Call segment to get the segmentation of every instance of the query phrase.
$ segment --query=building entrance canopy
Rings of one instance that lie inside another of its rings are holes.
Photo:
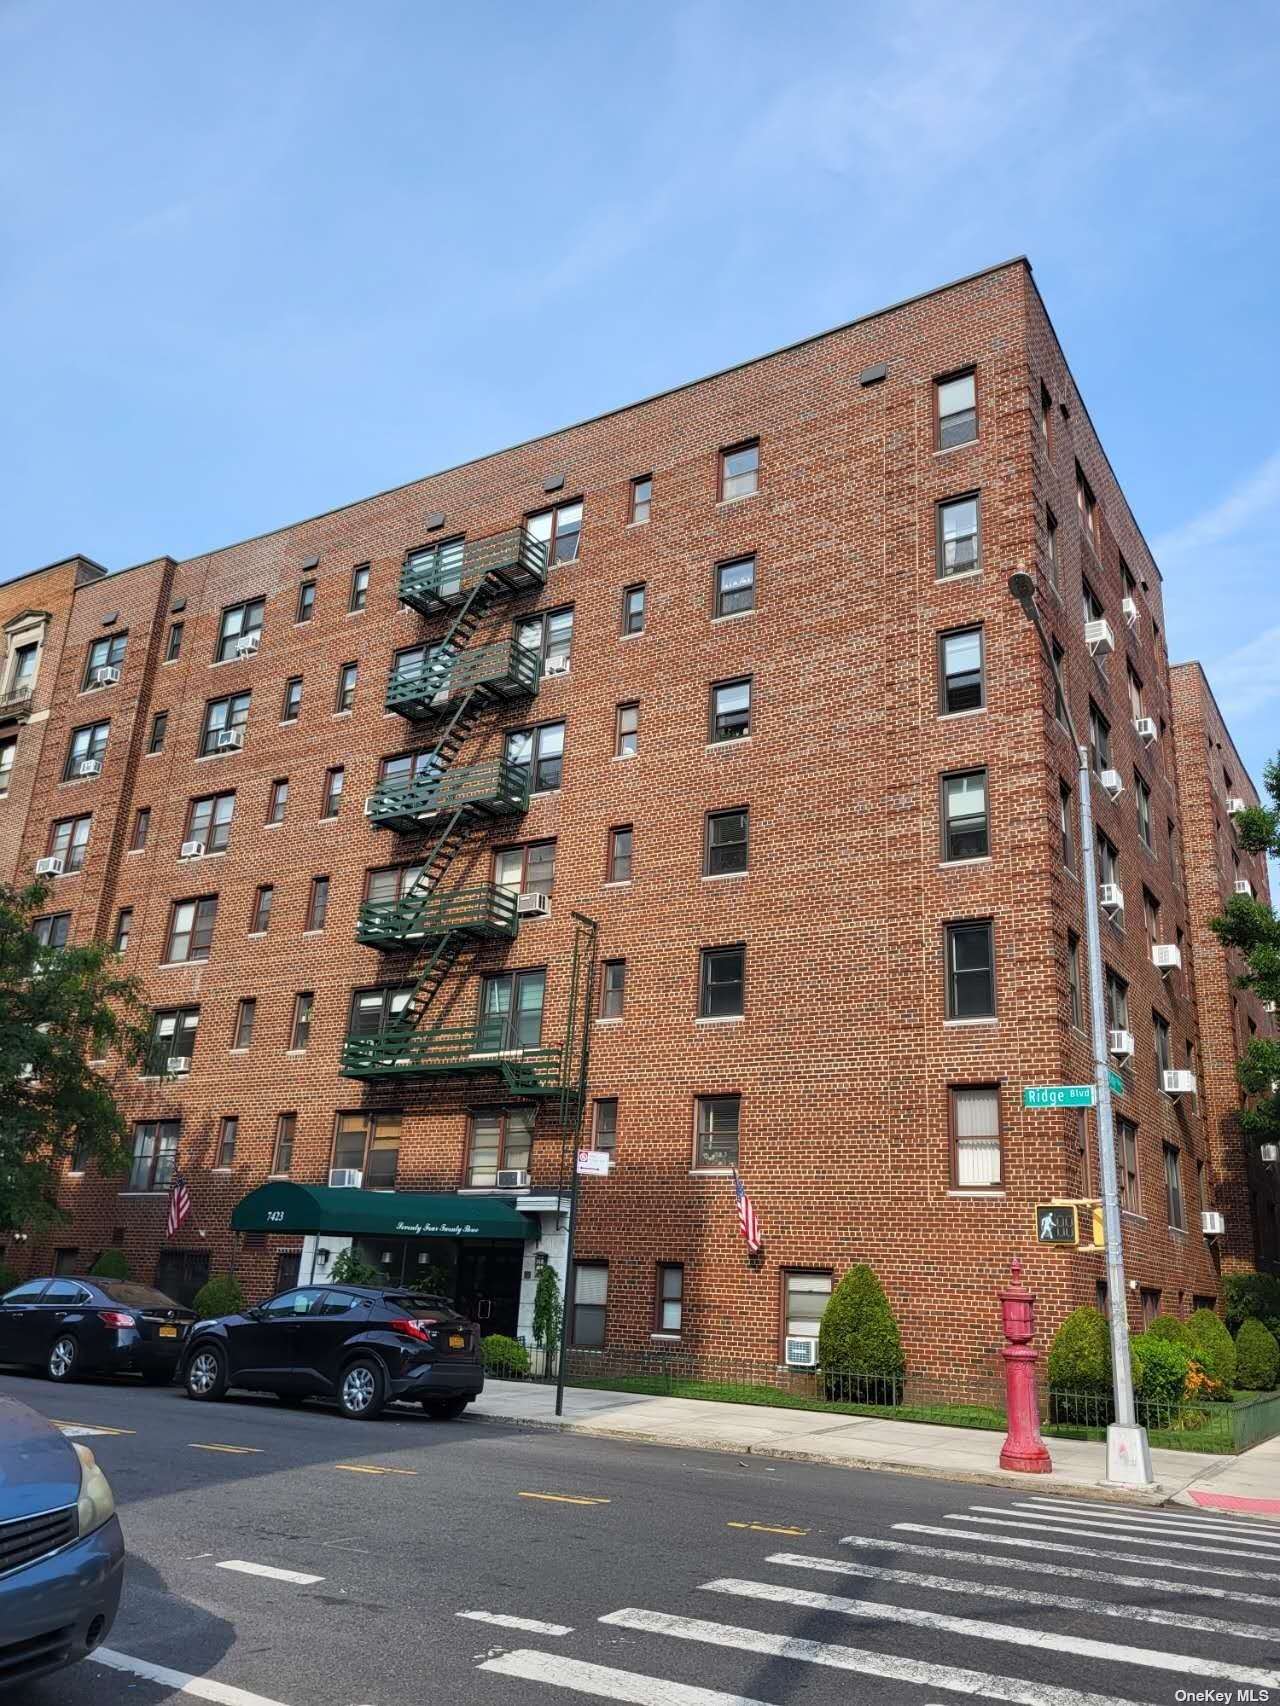
[[[230,1221],[234,1230],[244,1232],[363,1234],[419,1237],[505,1239],[527,1240],[537,1235],[537,1221],[518,1212],[509,1202],[495,1198],[309,1186],[287,1181],[271,1181],[251,1192],[236,1205]]]

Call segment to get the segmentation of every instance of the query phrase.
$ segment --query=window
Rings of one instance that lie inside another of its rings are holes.
[[[305,1051],[309,1043],[314,1003],[314,994],[310,992],[302,992],[295,997],[294,1010],[291,1031],[290,1050],[296,1052]]]
[[[508,764],[529,771],[532,792],[537,793],[557,790],[561,787],[562,778],[565,724],[561,721],[511,733],[506,736],[505,757]]]
[[[953,1087],[949,1090],[952,1146],[952,1179],[956,1189],[996,1188],[1002,1183],[999,1095],[998,1085],[979,1086]]]
[[[153,715],[147,750],[149,755],[158,754],[163,750],[167,733],[168,711],[158,711]]]
[[[603,1348],[605,1341],[608,1292],[608,1266],[606,1262],[574,1262],[571,1326],[571,1341],[574,1348],[591,1349]]]
[[[394,786],[400,786],[425,775],[438,774],[443,767],[442,762],[434,759],[430,750],[409,754],[402,754],[380,760],[379,768],[379,781]]]
[[[209,702],[206,709],[199,750],[203,757],[222,750],[234,749],[243,743],[243,731],[248,719],[251,693],[245,692]]]
[[[983,629],[975,627],[942,634],[939,639],[940,712],[945,715],[982,709],[985,705],[984,656]]]
[[[172,1064],[177,1061],[189,1062],[193,1054],[200,1009],[191,1007],[156,1011],[153,1016],[147,1056],[144,1066],[146,1076],[175,1076],[186,1071],[188,1066]]]
[[[73,779],[81,774],[82,766],[90,766],[90,773],[96,774],[101,768],[107,744],[110,726],[109,722],[104,721],[93,725],[84,726],[73,731],[63,774],[63,780]]]
[[[1099,550],[1099,531],[1097,502],[1093,492],[1078,462],[1075,468],[1077,505],[1082,528],[1096,554]]]
[[[832,1277],[829,1273],[811,1272],[784,1272],[782,1276],[782,1323],[784,1339],[791,1338],[817,1339],[821,1321],[832,1292]],[[782,1349],[785,1356],[785,1343]]]
[[[153,1191],[167,1188],[174,1174],[180,1122],[176,1120],[139,1122],[135,1124],[132,1159],[127,1188],[132,1191]]]
[[[1082,581],[1082,607],[1083,619],[1086,624],[1104,619],[1105,611],[1087,579]]]
[[[72,914],[67,912],[35,919],[32,923],[31,931],[36,941],[44,948],[61,949],[67,945]]]
[[[299,676],[288,679],[285,685],[280,719],[282,723],[292,722],[298,719],[302,700],[303,678]]]
[[[1105,971],[1105,999],[1108,1027],[1113,1030],[1129,1030],[1128,986],[1126,981],[1108,967]]]
[[[1046,507],[1046,573],[1051,584],[1056,590],[1060,585],[1058,539],[1058,522],[1052,510]]]
[[[128,635],[122,632],[101,638],[91,643],[88,651],[82,686],[85,688],[109,684],[99,678],[98,672],[108,668],[120,671],[125,655]]]
[[[288,801],[289,783],[287,777],[273,781],[270,788],[268,808],[266,820],[267,824],[278,825],[285,821]]]
[[[1072,794],[1068,785],[1060,780],[1060,832],[1061,844],[1060,849],[1063,866],[1069,871],[1075,871],[1075,844],[1072,823]]]
[[[164,962],[171,963],[208,960],[210,953],[217,913],[217,895],[192,900],[175,902],[172,908]]]
[[[249,930],[250,935],[265,933],[270,921],[274,891],[272,885],[261,885],[256,889]]]
[[[1119,1198],[1121,1208],[1135,1214],[1140,1212],[1140,1198],[1137,1141],[1137,1128],[1132,1122],[1122,1116],[1117,1116],[1116,1123]]]
[[[325,926],[329,898],[330,880],[328,876],[315,876],[311,881],[307,910],[304,928],[308,931],[321,931]]]
[[[48,849],[49,856],[62,859],[64,873],[78,872],[83,868],[89,837],[92,819],[91,814],[55,822],[51,827]]]
[[[166,644],[165,658],[166,662],[176,661],[180,655],[183,637],[184,625],[182,621],[174,621],[169,627]]]
[[[1157,1288],[1141,1287],[1140,1292],[1140,1306],[1143,1326],[1144,1330],[1150,1327],[1160,1313],[1161,1297],[1161,1291]]]
[[[231,826],[234,818],[235,794],[228,792],[216,796],[197,798],[191,802],[184,840],[202,842],[207,853],[224,852],[228,846]]]
[[[575,560],[578,555],[583,515],[583,503],[579,500],[531,515],[525,523],[528,536],[546,545],[548,566],[562,562]]]
[[[1163,1149],[1163,1158],[1167,1204],[1168,1225],[1171,1229],[1184,1231],[1186,1223],[1180,1173],[1180,1153],[1175,1146],[1164,1144]]]
[[[1152,1015],[1154,1048],[1157,1070],[1157,1088],[1163,1092],[1163,1074],[1172,1068],[1170,1029],[1168,1021],[1156,1011]]]
[[[391,1189],[395,1186],[401,1131],[401,1116],[397,1113],[344,1113],[338,1115],[335,1134],[333,1165],[335,1169],[353,1169],[363,1173],[363,1187],[371,1189]]]
[[[599,1018],[604,1019],[620,1019],[624,1016],[627,963],[625,959],[613,959],[602,962],[599,1008]]]
[[[300,584],[295,619],[295,623],[304,623],[310,621],[314,613],[316,594],[316,582],[312,580],[305,580]]]
[[[335,712],[341,713],[351,710],[354,704],[357,684],[358,666],[357,662],[347,662],[340,667],[335,700]]]
[[[479,1026],[476,1039],[478,1052],[497,1052],[540,1047],[546,974],[544,969],[487,976],[482,983]]]
[[[683,1281],[683,1265],[666,1263],[658,1266],[655,1300],[655,1330],[661,1333],[680,1334],[682,1325]]]
[[[1083,1019],[1079,938],[1073,932],[1067,932],[1067,972],[1070,1022],[1075,1029],[1083,1031]]]
[[[131,935],[133,916],[133,909],[129,907],[123,907],[118,911],[113,940],[113,948],[116,953],[123,954],[128,948]]]
[[[696,1129],[695,1168],[701,1170],[727,1170],[736,1166],[739,1155],[740,1097],[736,1095],[721,1096],[701,1096],[696,1099]]]
[[[326,819],[336,818],[339,814],[345,778],[345,771],[343,766],[335,766],[326,770],[320,817]]]
[[[642,633],[645,626],[646,592],[645,583],[638,583],[623,589],[622,616],[622,632],[624,636]]]
[[[651,475],[645,475],[633,479],[631,483],[630,519],[632,525],[649,522],[650,516],[653,480]]]
[[[1151,808],[1151,795],[1149,787],[1141,776],[1136,771],[1134,778],[1136,811],[1139,834],[1143,844],[1152,851]]]
[[[753,495],[758,491],[759,467],[759,441],[751,442],[721,450],[719,462],[719,501],[729,502]]]
[[[1046,387],[1041,381],[1040,390],[1040,426],[1042,439],[1046,447],[1046,452],[1051,452],[1052,428],[1052,400]]]
[[[234,1164],[239,1121],[237,1116],[222,1116],[220,1127],[216,1166],[225,1169],[229,1168]]]
[[[749,814],[747,807],[707,814],[704,847],[704,876],[716,876],[745,872],[748,868]]]
[[[638,752],[640,709],[638,702],[633,701],[618,705],[616,715],[615,756],[622,757],[636,756]]]
[[[1054,716],[1064,731],[1068,731],[1068,720],[1066,703],[1059,683],[1063,680],[1063,669],[1065,661],[1065,654],[1061,645],[1055,639],[1051,644],[1051,652],[1053,663],[1053,676],[1055,700]]]
[[[718,1019],[743,1017],[745,1009],[745,946],[702,949],[700,956],[699,1004],[698,1013],[700,1019]]]
[[[1149,947],[1153,947],[1161,941],[1160,932],[1160,902],[1144,885],[1143,892],[1143,903],[1144,923]]]
[[[257,647],[263,623],[265,599],[256,599],[223,609],[215,658],[219,663],[239,655],[246,655]]]
[[[278,1175],[287,1175],[291,1172],[293,1150],[297,1125],[297,1114],[290,1112],[278,1115],[272,1166],[272,1173]]]
[[[348,608],[349,612],[361,612],[366,608],[371,566],[364,564],[354,568],[352,572]]]
[[[712,685],[711,695],[710,743],[720,744],[748,737],[751,731],[751,677]]]
[[[593,1148],[600,1150],[612,1152],[616,1150],[618,1112],[618,1098],[599,1098],[593,1102],[592,1125]]]
[[[469,1151],[468,1184],[472,1187],[495,1187],[499,1170],[530,1171],[535,1114],[532,1107],[507,1110],[478,1111],[472,1115]]]
[[[979,525],[979,501],[976,493],[940,502],[937,511],[937,527],[938,577],[942,578],[968,573],[980,568]]]
[[[944,777],[942,781],[943,831],[942,859],[946,862],[958,862],[987,857],[989,853],[989,832],[987,802],[987,774],[984,769]]]
[[[1110,723],[1091,699],[1089,705],[1089,742],[1092,766],[1095,773],[1100,775],[1102,771],[1111,768]]]
[[[976,376],[973,369],[935,381],[938,448],[943,450],[972,441],[977,437],[976,404]]]
[[[516,642],[521,648],[538,656],[543,673],[562,673],[570,667],[574,613],[572,607],[539,614],[517,622],[515,632]]]
[[[16,757],[16,737],[0,742],[0,797],[4,796],[9,790]]]
[[[1131,663],[1126,663],[1128,693],[1131,717],[1135,720],[1144,717],[1142,682],[1135,672]]]
[[[948,924],[945,929],[947,977],[946,1018],[953,1020],[995,1017],[995,1001],[993,924],[989,921]]]
[[[148,840],[151,817],[151,807],[140,807],[136,810],[129,846],[129,851],[141,851],[145,849]]]
[[[612,828],[609,833],[608,860],[606,881],[611,882],[630,882],[632,875],[633,830],[629,825]]]
[[[245,997],[238,1000],[232,1044],[233,1049],[248,1049],[252,1044],[256,1019],[256,998]]]
[[[717,565],[715,571],[715,603],[714,613],[717,618],[744,613],[755,608],[755,557],[749,556]]]
[[[1097,848],[1100,882],[1119,886],[1117,850],[1106,835],[1099,832],[1097,839]],[[1113,918],[1118,925],[1122,917],[1118,912]]]
[[[510,893],[536,893],[550,895],[554,885],[556,846],[554,839],[500,850],[495,854],[494,879],[496,885]]]

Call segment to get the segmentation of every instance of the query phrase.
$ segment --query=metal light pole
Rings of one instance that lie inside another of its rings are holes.
[[[1108,1287],[1115,1418],[1107,1433],[1107,1481],[1119,1485],[1145,1487],[1154,1485],[1147,1431],[1137,1424],[1130,1360],[1126,1289],[1114,1133],[1094,830],[1091,797],[1090,749],[1078,737],[1061,673],[1034,601],[1034,580],[1028,572],[1018,571],[1010,575],[1007,587],[1035,627],[1055,682],[1072,742],[1077,751],[1081,877],[1084,899],[1091,1029]]]

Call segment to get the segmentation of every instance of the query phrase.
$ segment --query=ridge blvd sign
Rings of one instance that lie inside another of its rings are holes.
[[[1055,1085],[1026,1087],[1023,1091],[1023,1109],[1066,1109],[1093,1108],[1096,1100],[1096,1087],[1091,1085]]]

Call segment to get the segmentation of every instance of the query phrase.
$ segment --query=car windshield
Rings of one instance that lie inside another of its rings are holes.
[[[154,1289],[140,1283],[117,1280],[99,1280],[89,1277],[89,1283],[95,1285],[111,1300],[131,1307],[143,1309],[149,1308],[178,1309],[183,1307],[173,1299]]]

